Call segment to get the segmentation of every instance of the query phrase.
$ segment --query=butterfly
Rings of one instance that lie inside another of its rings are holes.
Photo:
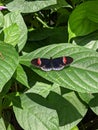
[[[55,59],[51,58],[50,59],[44,58],[40,58],[32,59],[31,62],[32,65],[39,68],[44,71],[58,70],[56,71],[61,70],[66,66],[68,66],[73,62],[73,58],[68,56],[62,56],[64,57],[53,58]]]

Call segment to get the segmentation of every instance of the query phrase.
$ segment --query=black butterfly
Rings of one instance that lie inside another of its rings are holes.
[[[69,64],[73,62],[73,58],[72,58],[68,56],[63,56],[65,57],[59,57],[54,59],[50,58],[51,59],[43,58],[37,58],[32,60],[31,63],[35,66],[45,71],[57,70],[61,70],[66,66],[71,65]]]

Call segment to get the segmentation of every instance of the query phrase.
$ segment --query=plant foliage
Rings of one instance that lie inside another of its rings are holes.
[[[91,125],[90,123],[91,120],[98,121],[98,102],[97,104],[98,96],[98,1],[96,0],[30,0],[1,0],[0,5],[0,62],[0,130],[67,130],[79,130],[97,129],[98,125]],[[35,58],[54,58],[61,57],[64,56],[69,56],[73,58],[73,62],[67,67],[59,71],[53,71],[45,72],[40,69],[35,67],[31,64],[31,60]],[[87,118],[88,123],[84,123],[89,110],[96,118],[91,118],[90,122]],[[3,7],[6,5],[7,9]]]

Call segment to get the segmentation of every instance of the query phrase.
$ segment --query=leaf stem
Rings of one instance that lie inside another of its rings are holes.
[[[36,15],[36,19],[40,22],[47,28],[49,28],[49,26],[44,22],[37,16]]]

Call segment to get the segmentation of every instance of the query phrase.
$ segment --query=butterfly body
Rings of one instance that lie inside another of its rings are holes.
[[[63,56],[65,57],[59,57],[54,59],[50,58],[51,59],[43,58],[37,58],[32,60],[31,63],[35,66],[45,71],[58,70],[62,70],[64,67],[69,65],[73,60],[73,58],[66,56],[68,57]]]

